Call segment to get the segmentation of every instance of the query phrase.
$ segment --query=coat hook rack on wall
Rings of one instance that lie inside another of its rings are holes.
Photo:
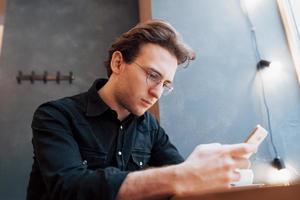
[[[36,81],[42,81],[46,84],[49,81],[56,81],[57,84],[60,84],[61,81],[69,81],[69,82],[71,85],[74,79],[74,76],[72,71],[69,72],[69,75],[61,75],[60,71],[57,71],[56,75],[51,75],[46,71],[44,71],[44,74],[40,75],[36,74],[33,70],[31,73],[32,74],[23,74],[23,72],[21,71],[19,71],[17,76],[16,78],[18,83],[21,84],[23,80],[24,81],[30,81],[32,85]]]

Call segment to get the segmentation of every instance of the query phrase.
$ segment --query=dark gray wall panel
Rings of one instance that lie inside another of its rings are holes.
[[[58,1],[48,0],[8,0],[7,5],[3,45],[0,63],[0,148],[0,199],[11,200],[24,199],[30,170],[32,162],[31,131],[30,126],[33,112],[37,106],[43,102],[61,97],[78,93],[87,89],[95,78],[107,76],[103,65],[110,43],[121,33],[127,30],[138,22],[138,8],[137,1],[113,0],[62,0]],[[73,71],[75,79],[73,85],[63,81],[59,85],[53,82],[45,84],[41,82],[34,83],[24,82],[18,86],[15,78],[19,70],[27,74],[33,70],[38,74],[42,74],[46,69],[49,74],[54,74],[59,70],[63,75]]]

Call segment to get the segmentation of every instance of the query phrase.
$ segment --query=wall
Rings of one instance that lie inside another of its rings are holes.
[[[216,0],[189,0],[185,1],[175,0],[152,0],[152,17],[168,20],[181,32],[184,39],[197,52],[197,58],[187,69],[179,70],[175,78],[175,86],[174,93],[161,99],[160,106],[161,123],[174,142],[185,157],[192,151],[197,144],[216,142],[223,143],[235,143],[242,142],[255,125],[259,123],[268,129],[265,109],[263,105],[260,80],[256,68],[257,61],[251,38],[250,27],[243,13],[238,0],[228,0],[224,1]],[[271,126],[273,130],[273,137],[280,156],[284,158],[287,164],[293,166],[296,170],[300,171],[300,158],[298,154],[300,147],[298,143],[300,139],[300,91],[284,32],[275,0],[259,0],[255,1],[246,1],[249,14],[256,29],[258,46],[263,59],[280,61],[281,66],[263,70],[262,75],[265,85],[266,97],[270,112]],[[256,174],[256,181],[262,181],[266,178],[262,176],[264,170],[261,166],[270,167],[269,163],[275,155],[270,144],[270,137],[268,137],[252,160],[254,164],[253,168]]]
[[[42,102],[86,90],[94,79],[105,75],[102,63],[106,56],[106,50],[113,39],[138,21],[136,1],[114,0],[90,0],[86,1],[74,0],[51,1],[41,0],[9,0],[7,5],[2,54],[0,60],[0,126],[1,130],[0,139],[0,199],[24,199],[25,192],[32,161],[31,133],[30,126],[33,110]],[[185,158],[197,144],[214,142],[235,143],[243,141],[247,136],[249,131],[258,123],[266,127],[266,116],[262,101],[260,84],[255,67],[256,61],[252,45],[249,26],[243,15],[238,1],[202,0],[152,0],[153,17],[168,20],[181,32],[185,40],[196,50],[198,58],[186,70],[179,70],[176,76],[174,93],[161,99],[160,104],[162,124]],[[267,99],[271,113],[271,119],[275,143],[281,156],[296,169],[300,170],[299,146],[297,142],[300,138],[300,100],[299,87],[276,5],[275,0],[256,0],[253,8],[249,9],[249,13],[256,28],[259,48],[263,57],[270,60],[279,60],[283,67],[277,79],[272,78],[273,70],[264,70]],[[75,82],[71,85],[64,82],[60,84],[39,82],[32,85],[28,82],[18,85],[15,79],[19,69],[28,74],[34,69],[39,74],[46,70],[53,75],[58,70],[65,74],[72,70],[75,76]],[[262,145],[257,155],[252,158],[255,167],[262,163],[267,163],[274,157],[269,138]]]
[[[40,103],[53,99],[85,91],[96,78],[106,76],[103,62],[107,55],[107,50],[111,42],[121,33],[127,30],[138,22],[138,10],[137,1],[113,0],[62,0],[58,1],[40,0],[8,0],[7,5],[2,53],[0,61],[0,144],[1,148],[0,155],[0,200],[15,200],[24,199],[31,166],[33,153],[31,143],[32,134],[30,126],[33,112]],[[25,74],[30,74],[33,69],[38,74],[42,74],[46,69],[50,75],[55,75],[58,70],[63,74],[73,71],[75,78],[74,83],[62,82],[58,85],[54,82],[43,83],[38,81],[33,84],[27,81],[17,84],[16,77],[20,69]]]

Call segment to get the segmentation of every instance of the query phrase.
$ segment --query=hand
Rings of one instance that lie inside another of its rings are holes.
[[[175,189],[176,196],[187,196],[206,193],[213,192],[224,189],[229,188],[231,183],[240,179],[239,173],[235,171],[236,169],[249,168],[250,166],[250,161],[244,157],[246,154],[256,152],[256,147],[252,145],[244,143],[239,144],[227,145],[223,145],[215,143],[213,144],[201,145],[197,146],[190,156],[186,160],[186,161],[176,166]]]

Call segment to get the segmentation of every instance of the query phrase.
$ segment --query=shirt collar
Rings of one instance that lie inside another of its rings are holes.
[[[106,110],[110,109],[108,105],[106,104],[105,103],[99,95],[98,92],[98,90],[104,86],[106,84],[107,80],[108,79],[97,79],[88,91],[88,98],[86,110],[86,115],[89,116],[95,116],[100,115],[106,111]]]
[[[99,95],[98,92],[107,82],[109,80],[105,79],[97,79],[88,91],[88,98],[86,110],[86,115],[91,117],[96,116],[98,116],[102,114],[106,111],[111,109],[103,100]],[[134,118],[138,120],[138,121],[142,121],[145,117],[145,114],[139,117],[135,115],[131,114],[133,118]],[[131,116],[127,116],[130,117],[131,119]]]

